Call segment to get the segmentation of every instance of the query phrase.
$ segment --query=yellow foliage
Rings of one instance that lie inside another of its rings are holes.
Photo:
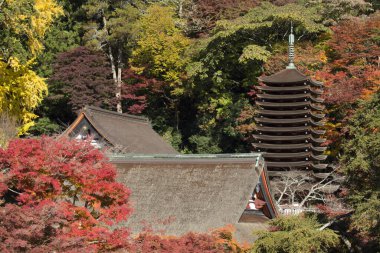
[[[325,50],[324,52],[323,50],[319,52],[319,57],[320,61],[324,63],[325,64],[326,64],[328,60]]]
[[[132,56],[131,63],[133,67],[153,77],[158,78],[169,83],[172,89],[172,95],[179,95],[183,93],[183,89],[180,85],[182,80],[185,66],[189,60],[183,55],[190,42],[175,25],[174,14],[173,10],[171,8],[158,5],[153,5],[147,9],[146,14],[142,17],[138,23],[139,33],[139,39],[137,42],[137,48],[133,51]]]
[[[63,8],[57,4],[55,0],[33,0],[33,10],[29,11],[27,7],[30,3],[30,0],[4,0],[10,10],[13,10],[5,15],[4,20],[5,25],[13,29],[16,34],[22,35],[26,35],[28,39],[28,44],[29,48],[33,55],[36,55],[42,51],[43,47],[42,40],[47,30],[56,17],[63,14]]]
[[[22,124],[19,130],[19,135],[24,134],[34,124],[33,121],[37,116],[32,112],[41,102],[43,98],[47,93],[47,86],[43,78],[39,77],[35,72],[30,69],[33,59],[43,50],[43,46],[42,42],[46,32],[56,17],[63,14],[63,8],[57,4],[57,0],[5,0],[3,3],[3,13],[2,25],[8,29],[15,37],[14,40],[26,40],[26,49],[32,54],[26,57],[29,61],[21,63],[19,59],[13,55],[7,56],[7,59],[0,59],[0,114],[6,114],[13,118]],[[6,50],[12,52],[11,48]]]
[[[47,93],[47,85],[43,78],[39,77],[34,71],[30,70],[31,61],[24,65],[20,64],[17,58],[11,57],[6,63],[0,59],[0,113],[6,113],[21,121],[23,124],[19,130],[19,134],[24,134],[33,125],[33,121],[37,116],[31,112],[39,105],[43,98]]]

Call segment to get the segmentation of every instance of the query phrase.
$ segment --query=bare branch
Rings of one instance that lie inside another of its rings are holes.
[[[21,193],[14,190],[10,188],[7,189],[12,192],[17,194],[21,194]]]
[[[339,188],[335,183],[340,181],[343,178],[335,176],[337,168],[330,172],[325,174],[322,178],[319,179],[309,172],[301,173],[298,171],[292,171],[291,167],[289,172],[288,171],[282,175],[280,174],[279,178],[273,179],[273,184],[275,189],[277,202],[278,205],[285,204],[290,204],[302,208],[307,204],[313,202],[321,202],[326,203],[326,194],[332,191],[335,187]]]

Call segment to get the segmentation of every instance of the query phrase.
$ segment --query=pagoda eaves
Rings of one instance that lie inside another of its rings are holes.
[[[261,84],[257,89],[258,91],[256,104],[259,108],[255,119],[257,126],[253,135],[253,146],[255,151],[264,152],[264,157],[267,162],[268,170],[285,170],[294,169],[301,170],[305,169],[310,170],[323,170],[327,168],[327,164],[323,163],[327,156],[320,154],[326,150],[326,147],[320,146],[327,140],[320,137],[326,132],[320,127],[323,127],[325,114],[322,113],[324,106],[320,104],[324,101],[319,97],[323,92],[323,84],[314,80],[298,71],[294,66],[281,71],[273,75],[260,78]]]

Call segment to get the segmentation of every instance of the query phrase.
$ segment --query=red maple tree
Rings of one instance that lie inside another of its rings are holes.
[[[233,237],[234,227],[230,225],[225,227],[215,230],[208,234],[203,234],[190,232],[184,235],[178,237],[172,236],[160,236],[149,233],[141,233],[134,241],[134,248],[135,252],[144,252],[167,253],[180,253],[184,252],[201,253],[223,253],[221,252],[238,253],[249,252],[249,245],[239,245]]]
[[[108,109],[115,108],[116,102],[115,90],[116,90],[112,75],[108,61],[107,56],[100,52],[81,46],[62,53],[58,54],[54,64],[54,71],[52,76],[49,80],[49,92],[52,93],[48,96],[49,101],[57,103],[60,100],[64,99],[66,103],[62,103],[63,106],[70,106],[75,113],[87,105],[93,105]]]
[[[331,39],[328,43],[327,55],[329,59],[328,64],[320,71],[316,73],[318,79],[324,81],[327,89],[325,94],[326,98],[326,102],[333,104],[345,103],[346,102],[350,103],[359,98],[365,99],[375,92],[380,89],[380,71],[379,67],[380,61],[380,48],[378,35],[380,24],[380,14],[375,14],[369,18],[365,19],[357,18],[343,22],[337,26],[332,28],[334,33]]]
[[[131,68],[123,69],[122,75],[123,81],[122,90],[123,106],[126,107],[128,112],[132,114],[141,114],[148,107],[149,97],[158,93],[162,93],[162,88],[163,82],[160,81],[154,78],[148,78],[143,75],[137,73],[133,70]]]
[[[0,216],[1,229],[0,234],[0,248],[2,252],[27,251],[41,252],[45,249],[68,251],[74,246],[76,250],[81,247],[91,251],[96,251],[101,249],[128,248],[128,232],[125,228],[112,230],[110,226],[127,218],[131,211],[128,201],[130,191],[123,185],[116,182],[116,170],[99,150],[93,148],[89,142],[62,139],[56,140],[45,136],[41,139],[16,139],[10,142],[8,148],[4,150],[0,149],[0,170],[2,171],[0,185],[0,196],[6,204]]]

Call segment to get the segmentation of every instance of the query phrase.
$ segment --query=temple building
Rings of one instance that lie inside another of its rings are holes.
[[[320,104],[324,101],[319,97],[322,92],[322,84],[309,78],[301,73],[296,69],[287,69],[270,76],[261,78],[262,86],[258,87],[261,93],[257,94],[258,116],[254,118],[257,124],[255,133],[253,136],[256,141],[252,144],[257,152],[265,152],[264,156],[269,170],[298,169],[323,170],[327,167],[327,163],[323,163],[327,156],[322,154],[327,148],[320,145],[327,140],[320,137],[325,131],[320,129],[323,125],[324,114],[321,111],[325,108]]]
[[[324,110],[323,101],[320,97],[323,93],[323,83],[314,80],[298,71],[294,64],[294,37],[292,29],[289,39],[289,65],[283,70],[272,75],[259,78],[260,84],[257,88],[258,92],[256,102],[258,107],[257,114],[255,118],[256,126],[254,133],[252,136],[254,140],[252,144],[255,152],[262,152],[265,159],[270,177],[282,177],[289,171],[293,172],[306,173],[315,177],[328,175],[328,165],[325,161],[327,157],[324,153],[327,147],[321,145],[327,140],[321,137],[325,132],[323,129],[325,115],[322,111]],[[330,192],[339,188],[335,186],[325,190]]]
[[[257,236],[252,235],[253,231],[264,230],[268,228],[267,221],[278,216],[278,211],[271,192],[265,162],[260,153],[249,153],[247,154],[203,154],[171,155],[148,155],[118,154],[110,155],[110,161],[117,166],[118,181],[124,184],[131,189],[130,201],[134,210],[132,214],[124,225],[131,229],[132,234],[136,234],[148,227],[156,232],[161,232],[166,235],[183,235],[190,231],[203,233],[232,224],[236,230],[235,235],[240,242],[252,242]]]
[[[137,234],[146,228],[168,235],[182,235],[188,232],[206,232],[232,224],[236,229],[236,235],[239,241],[252,242],[255,238],[251,232],[268,228],[267,221],[278,216],[278,209],[272,194],[265,162],[261,153],[234,154],[180,154],[157,133],[153,129],[149,121],[145,118],[126,114],[122,114],[90,106],[86,106],[80,113],[77,118],[60,137],[67,137],[82,140],[90,139],[95,147],[108,149],[118,147],[117,152],[107,152],[111,163],[115,164],[117,171],[117,180],[131,189],[130,201],[134,211],[126,223],[118,225],[129,227],[133,234]]]
[[[92,144],[96,147],[101,148],[106,147],[121,153],[150,154],[148,153],[163,154],[178,154],[178,152],[157,133],[153,129],[148,119],[147,118],[133,115],[119,113],[92,106],[86,106],[79,114],[77,118],[66,130],[62,135],[67,137],[85,140],[83,139],[92,138]]]
[[[273,171],[280,170],[298,169],[305,170],[322,170],[326,169],[327,165],[324,161],[327,156],[322,154],[327,148],[320,145],[327,140],[320,137],[326,132],[322,129],[324,116],[323,112],[324,106],[320,104],[324,101],[319,97],[323,92],[323,83],[314,80],[298,71],[294,64],[294,36],[292,32],[289,39],[289,65],[283,70],[270,76],[263,77],[259,79],[262,85],[258,87],[259,92],[256,103],[259,106],[258,115],[255,119],[257,126],[253,135],[255,141],[253,145],[256,152],[265,152],[264,157],[266,159],[268,169]]]

